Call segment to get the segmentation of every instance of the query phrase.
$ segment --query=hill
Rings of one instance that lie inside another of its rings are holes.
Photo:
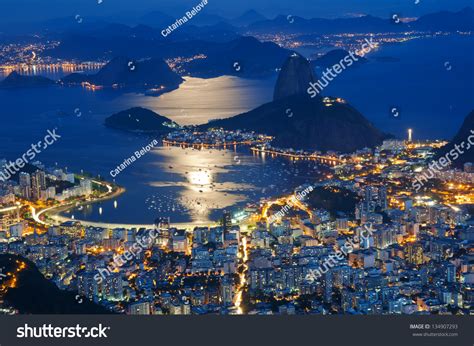
[[[41,87],[50,86],[55,84],[55,81],[45,77],[41,76],[28,76],[20,75],[17,71],[13,71],[2,81],[0,83],[0,88],[22,88]]]
[[[146,89],[155,88],[161,88],[168,91],[177,88],[184,80],[171,70],[167,64],[161,59],[151,59],[141,60],[136,62],[126,57],[118,57],[113,59],[108,63],[96,74],[90,75],[74,73],[63,78],[61,82],[65,84],[77,84],[86,82],[97,85],[110,87],[114,85],[130,88],[142,88]]]
[[[286,60],[278,77],[274,91],[274,95],[273,99],[274,101],[286,98],[286,97],[298,94],[305,94],[310,83],[315,83],[317,79],[316,79],[311,66],[305,58],[295,53],[290,58]]]
[[[200,127],[208,128],[213,127],[223,128],[228,130],[245,129],[267,134],[275,137],[272,145],[282,147],[310,150],[350,152],[367,147],[373,147],[381,143],[387,136],[374,127],[365,117],[345,101],[337,98],[311,98],[307,91],[310,81],[317,80],[307,60],[298,55],[292,55],[284,64],[275,87],[274,100],[253,110],[230,118],[212,121]]]
[[[474,110],[469,114],[468,114],[458,132],[454,137],[447,145],[440,149],[436,156],[439,158],[443,156],[449,155],[450,158],[453,159],[454,155],[448,153],[452,152],[452,153],[456,152],[459,157],[452,161],[452,168],[463,168],[464,163],[470,162],[474,162]],[[460,150],[465,153],[459,153],[456,149],[455,145],[459,146]],[[470,138],[471,144],[469,141]]]
[[[51,56],[64,59],[70,58],[88,60],[121,56],[127,56],[132,60],[150,56],[165,59],[173,59],[177,57],[197,57],[192,59],[181,62],[182,75],[205,78],[211,78],[228,75],[252,78],[266,77],[275,73],[275,69],[281,66],[291,52],[271,42],[261,42],[253,37],[242,37],[236,34],[228,24],[220,23],[212,26],[198,27],[185,27],[181,30],[177,30],[166,38],[140,37],[127,31],[123,35],[108,33],[72,35],[64,37],[60,45],[44,53]],[[187,39],[179,40],[178,35],[186,35]],[[156,30],[155,35],[161,36],[160,32]]]
[[[307,95],[295,95],[288,98],[268,103],[248,112],[226,119],[212,121],[203,126],[208,128],[213,127],[223,128],[228,130],[245,129],[267,134],[275,137],[272,145],[282,147],[289,147],[297,149],[327,151],[350,152],[367,147],[374,147],[382,142],[387,136],[377,129],[355,109],[348,104],[336,101],[327,103],[317,99],[312,99]],[[293,114],[290,118],[288,114]]]
[[[247,26],[253,23],[266,20],[268,19],[261,14],[254,10],[248,10],[240,16],[230,21],[233,25],[238,26]]]
[[[359,17],[330,19],[322,18],[314,18],[308,19],[296,16],[292,16],[280,15],[273,19],[261,21],[249,25],[248,30],[252,32],[261,33],[277,32],[297,34],[334,34],[345,33],[402,32],[414,30],[427,31],[470,31],[474,30],[474,12],[472,8],[468,7],[458,12],[443,11],[422,16],[415,21],[408,23],[401,22],[397,24],[391,19],[380,18],[368,15]]]
[[[459,31],[470,31],[474,30],[474,9],[468,7],[456,12],[443,11],[422,16],[417,21],[413,23],[413,27],[418,30],[437,31],[448,31],[452,32]]]
[[[4,268],[4,273],[13,273],[16,278],[16,283],[13,288],[7,288],[3,294],[3,298],[7,304],[18,310],[22,314],[110,314],[108,310],[85,299],[76,299],[77,294],[74,292],[69,292],[61,290],[52,282],[45,279],[32,262],[22,257],[15,255],[0,255],[0,268]],[[8,276],[1,281],[10,282],[12,278]],[[21,266],[24,262],[24,267]]]
[[[179,126],[171,120],[152,111],[141,107],[136,107],[112,115],[105,120],[105,125],[112,128],[129,131],[138,132],[145,132],[159,134],[164,134],[176,130]]]

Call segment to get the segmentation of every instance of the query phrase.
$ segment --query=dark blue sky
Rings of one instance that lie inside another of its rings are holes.
[[[415,4],[415,0],[208,0],[207,13],[233,17],[249,9],[255,9],[270,17],[279,14],[287,14],[300,15],[306,17],[340,17],[357,13],[366,13],[386,17],[394,13],[400,13],[406,16],[416,16],[440,10],[459,10],[464,7],[469,6],[474,7],[474,0],[419,0],[419,4]],[[79,14],[85,16],[104,17],[110,19],[119,16],[123,18],[140,15],[153,10],[159,10],[167,12],[176,16],[181,15],[183,10],[191,8],[202,0],[105,0],[99,5],[96,0],[1,0],[0,15],[0,22],[36,21]]]

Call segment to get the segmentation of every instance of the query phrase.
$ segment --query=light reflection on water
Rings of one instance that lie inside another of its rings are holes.
[[[141,106],[152,110],[171,119],[181,125],[203,124],[212,119],[225,118],[240,114],[262,105],[264,103],[271,101],[272,97],[275,78],[264,80],[249,80],[228,76],[224,76],[219,78],[205,79],[185,77],[185,82],[176,90],[157,97],[144,97],[138,94],[126,94],[132,103],[135,102]]]
[[[211,149],[202,150],[174,147],[158,147],[146,156],[148,162],[137,161],[132,170],[123,172],[125,180],[124,186],[132,185],[133,189],[127,189],[126,193],[115,200],[106,201],[67,213],[66,216],[75,215],[76,219],[105,222],[142,224],[151,222],[158,217],[171,217],[172,222],[189,222],[204,223],[217,220],[222,214],[223,210],[233,210],[244,206],[250,202],[257,202],[263,197],[268,197],[291,191],[294,186],[314,180],[314,173],[305,175],[307,163],[292,163],[283,159],[268,160],[265,162],[261,157],[251,154],[247,148],[240,148],[236,151]],[[237,154],[239,158],[238,162],[234,159]],[[97,213],[100,207],[102,213]]]
[[[225,179],[226,174],[235,169],[235,153],[229,150],[203,150],[183,149],[175,147],[161,147],[153,154],[162,156],[166,161],[155,164],[160,170],[170,172],[180,180],[176,183],[164,181],[154,181],[149,184],[155,187],[163,187],[171,184],[182,187],[178,193],[177,200],[189,213],[193,221],[200,222],[208,221],[212,210],[228,208],[240,202],[247,201],[249,193],[257,188],[250,182],[238,182]],[[243,164],[249,167],[257,163],[246,160]]]
[[[190,78],[177,90],[159,97],[153,97],[136,94],[124,94],[110,89],[91,92],[79,87],[63,88],[59,87],[34,89],[0,90],[0,103],[5,111],[0,128],[0,156],[14,159],[30,146],[32,138],[42,138],[45,129],[58,127],[62,139],[42,153],[39,159],[48,166],[57,164],[62,167],[66,166],[73,172],[85,171],[100,175],[106,179],[112,180],[109,172],[143,146],[151,142],[152,138],[106,128],[103,124],[105,118],[116,112],[132,107],[141,106],[167,116],[183,124],[205,122],[211,119],[235,115],[249,110],[270,100],[273,89],[274,80],[246,80],[233,77],[222,77],[207,80]],[[173,222],[217,220],[224,209],[232,209],[260,199],[277,194],[297,183],[288,167],[277,160],[264,160],[251,154],[248,148],[225,150],[197,150],[165,147],[158,147],[135,162],[116,178],[116,182],[127,189],[125,193],[114,199],[75,209],[64,215],[80,220],[124,224],[150,224],[158,216],[169,216]],[[73,113],[77,107],[83,115],[79,118]]]

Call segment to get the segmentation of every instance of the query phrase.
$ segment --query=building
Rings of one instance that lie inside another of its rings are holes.
[[[233,282],[231,277],[227,275],[226,275],[221,279],[220,288],[220,300],[222,304],[227,305],[232,305],[233,301],[233,290],[234,292],[233,286]]]
[[[474,173],[474,163],[470,162],[468,162],[464,164],[464,172],[469,173]]]
[[[405,258],[408,263],[415,265],[419,265],[423,264],[424,260],[423,248],[421,244],[417,243],[407,243],[405,249]]]
[[[30,199],[31,197],[31,179],[30,174],[23,172],[21,172],[19,176],[20,193],[22,197],[26,199]]]
[[[138,301],[128,305],[127,310],[127,314],[132,315],[148,315],[152,314],[153,309],[152,308],[152,304],[148,301]]]

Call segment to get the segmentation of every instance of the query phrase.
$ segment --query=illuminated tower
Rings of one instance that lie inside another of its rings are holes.
[[[408,142],[412,142],[413,129],[412,131],[411,127],[409,130],[408,128]]]

